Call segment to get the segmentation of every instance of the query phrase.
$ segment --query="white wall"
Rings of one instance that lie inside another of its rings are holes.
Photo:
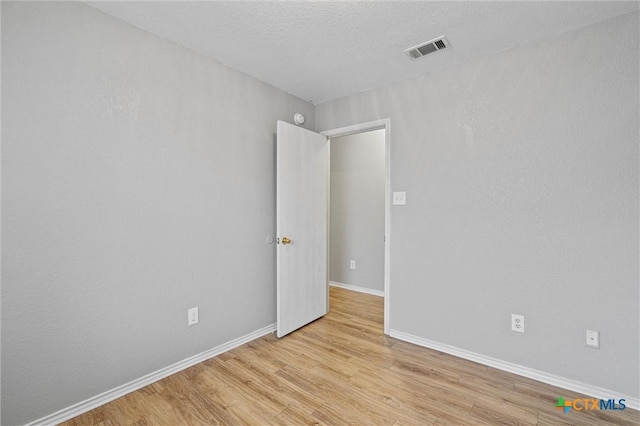
[[[639,397],[639,259],[638,242],[639,48],[638,13],[633,13],[547,40],[491,55],[443,70],[316,106],[316,129],[331,129],[389,117],[391,121],[391,190],[407,192],[407,206],[393,206],[391,216],[391,329],[632,396]],[[601,332],[601,350],[585,347],[585,328]],[[526,334],[510,332],[511,313],[526,315]]]
[[[385,156],[385,129],[344,136],[331,139],[331,186],[330,217],[330,281],[380,291],[384,290]],[[350,260],[356,260],[356,270],[350,269]]]
[[[34,420],[275,322],[275,247],[265,243],[265,236],[275,233],[275,141],[276,119],[290,121],[295,111],[304,113],[312,129],[314,112],[312,105],[80,3],[20,3],[2,2],[2,424],[18,424]],[[199,306],[200,324],[187,327],[187,308]]]

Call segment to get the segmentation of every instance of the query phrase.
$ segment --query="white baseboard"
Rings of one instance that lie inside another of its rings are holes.
[[[640,398],[636,398],[620,394],[619,392],[587,384],[516,364],[511,363],[448,345],[440,343],[395,330],[390,330],[390,336],[404,341],[452,355],[522,376],[548,384],[597,398],[606,400],[611,398],[620,399],[625,399],[626,406],[636,410],[640,410]]]
[[[384,292],[382,291],[367,288],[353,285],[346,284],[338,282],[330,281],[328,285],[354,291],[373,295],[377,296],[384,297]]]
[[[73,418],[107,403],[150,384],[218,355],[270,333],[276,330],[276,324],[272,324],[243,336],[183,360],[100,394],[29,423],[25,426],[40,425],[55,425]]]

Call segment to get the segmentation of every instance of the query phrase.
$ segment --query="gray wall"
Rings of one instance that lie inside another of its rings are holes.
[[[391,190],[407,192],[407,206],[392,206],[391,229],[391,329],[630,395],[639,397],[639,257],[638,244],[639,46],[638,13],[633,13],[531,45],[512,49],[433,73],[316,106],[316,129],[323,130],[391,117]],[[585,347],[585,328],[601,332],[601,350]],[[526,334],[510,332],[511,313],[525,314]]]
[[[307,127],[313,128],[314,106],[80,3],[2,3],[2,425],[31,421],[275,322],[275,247],[264,240],[275,232],[274,136],[278,119],[289,121],[297,110],[307,115]],[[187,308],[199,306],[200,324],[187,327]]]
[[[2,2],[2,424],[15,424],[33,420],[275,322],[275,249],[263,241],[274,232],[274,136],[276,119],[289,120],[296,110],[307,115],[307,127],[325,130],[390,116],[392,128],[392,183],[395,190],[407,190],[409,204],[392,208],[391,328],[638,397],[638,255],[638,61],[638,14],[632,14],[533,45],[513,49],[434,73],[317,106],[317,125],[313,125],[314,106],[81,4]],[[584,346],[584,328],[600,329],[602,349],[595,351]],[[527,334],[509,331],[509,314],[525,314]],[[200,325],[186,327],[186,309],[200,307]]]
[[[356,134],[331,139],[331,184],[330,217],[330,281],[382,291],[384,290],[384,230],[385,208],[385,129]],[[356,260],[356,270],[350,270],[350,260]]]

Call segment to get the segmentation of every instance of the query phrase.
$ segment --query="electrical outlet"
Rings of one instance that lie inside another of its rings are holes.
[[[586,330],[586,342],[587,346],[592,348],[599,349],[599,332],[595,330]]]
[[[512,314],[511,317],[511,330],[517,332],[524,333],[524,317],[525,316],[521,315]]]
[[[199,322],[198,317],[198,307],[195,307],[188,310],[188,324],[189,326],[197,324]]]
[[[406,192],[393,192],[393,196],[392,203],[394,205],[406,205]]]
[[[351,270],[355,270],[356,268],[356,262],[355,260],[351,260],[350,263],[350,268]]]

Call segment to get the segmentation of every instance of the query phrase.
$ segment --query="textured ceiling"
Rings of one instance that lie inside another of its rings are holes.
[[[162,37],[173,41],[315,104],[469,60],[472,58],[552,36],[639,9],[638,1],[622,2],[506,2],[344,1],[299,1],[197,1],[87,2],[93,6]],[[404,54],[402,50],[445,34],[452,45],[451,49],[413,62]]]

